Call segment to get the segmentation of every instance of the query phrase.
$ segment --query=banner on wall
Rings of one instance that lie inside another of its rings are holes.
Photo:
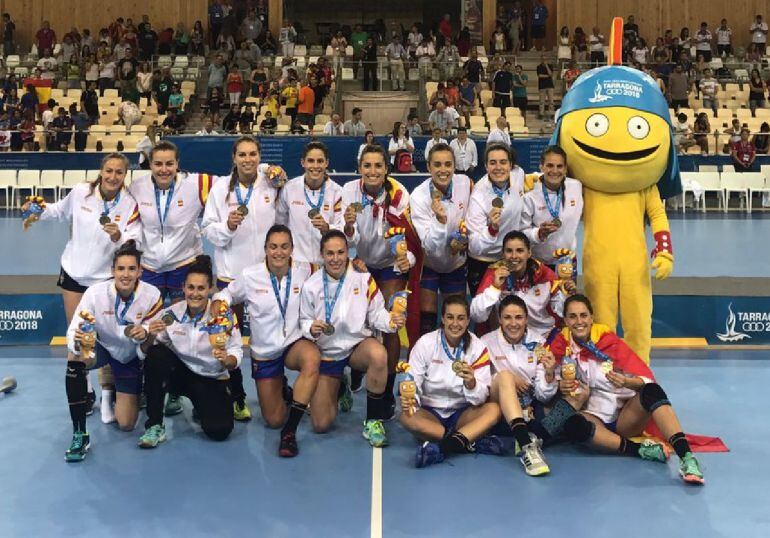
[[[66,319],[61,296],[54,294],[39,294],[37,295],[8,295],[0,296],[0,345],[48,345],[54,336],[63,336],[66,332]]]
[[[461,5],[461,27],[468,27],[470,31],[472,40],[476,42],[482,41],[483,33],[482,0],[462,0]]]
[[[102,159],[109,153],[81,152],[1,152],[0,157],[0,169],[33,170],[92,170],[100,168]],[[135,168],[138,164],[139,154],[134,152],[123,152]]]

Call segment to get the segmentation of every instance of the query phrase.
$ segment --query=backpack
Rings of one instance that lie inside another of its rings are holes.
[[[394,160],[394,172],[401,173],[411,173],[413,164],[412,156],[410,152],[403,149],[401,149],[396,152]]]

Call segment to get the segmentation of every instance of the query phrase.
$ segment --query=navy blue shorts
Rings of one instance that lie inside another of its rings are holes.
[[[218,278],[217,277],[216,284],[216,285],[219,291],[220,291],[226,288],[232,281],[233,280],[225,280]]]
[[[324,376],[340,378],[343,374],[345,367],[349,365],[350,357],[346,357],[345,359],[339,360],[333,360],[325,358],[322,358],[319,369],[319,374]]]
[[[467,265],[465,265],[448,273],[440,273],[426,266],[423,267],[420,285],[422,289],[444,294],[460,293],[465,294],[467,287]]]
[[[251,361],[252,371],[252,378],[258,381],[261,380],[279,378],[283,377],[285,360],[288,351],[291,346],[288,346],[281,355],[281,356],[275,359],[265,360],[257,360],[252,357]]]
[[[183,296],[183,286],[191,263],[170,271],[158,272],[143,268],[142,273],[141,280],[154,286],[160,290],[163,297],[167,297],[170,299],[175,299]]]
[[[467,405],[456,410],[447,418],[442,417],[434,408],[428,406],[424,406],[421,408],[428,411],[436,417],[445,429],[444,437],[456,431],[457,427],[457,423],[463,412],[472,406]]]
[[[408,274],[399,273],[395,272],[392,266],[388,266],[380,269],[368,267],[369,272],[377,283],[395,280],[402,281],[408,281]]]
[[[138,395],[142,393],[143,383],[143,362],[137,357],[125,364],[115,360],[105,348],[97,342],[95,349],[96,361],[94,365],[88,369],[97,369],[109,365],[112,370],[116,392]]]

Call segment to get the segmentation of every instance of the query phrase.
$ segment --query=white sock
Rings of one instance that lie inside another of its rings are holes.
[[[93,388],[92,383],[90,377],[90,372],[86,372],[87,386],[87,391],[90,392],[88,393],[93,392]]]
[[[106,424],[112,423],[116,421],[113,405],[114,407],[114,391],[109,389],[102,389],[100,408],[102,422]]]

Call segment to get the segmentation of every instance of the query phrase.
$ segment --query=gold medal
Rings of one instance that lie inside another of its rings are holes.
[[[318,216],[320,215],[320,211],[316,208],[313,208],[308,211],[308,217],[309,219],[313,219]]]
[[[161,317],[161,321],[167,326],[169,326],[173,324],[175,320],[175,319],[174,315],[170,312],[165,312]]]
[[[463,370],[463,362],[460,360],[456,360],[452,362],[452,371],[459,375]]]
[[[330,325],[332,324],[326,324],[323,330],[323,334],[327,336],[330,336],[334,334],[335,330],[334,326]]]
[[[557,217],[552,220],[552,224],[558,228],[561,227],[562,223],[561,220]]]
[[[129,338],[131,338],[130,334],[133,330],[135,327],[135,325],[134,324],[130,324],[126,326],[124,330],[124,335]]]
[[[249,211],[248,207],[244,204],[242,204],[237,207],[236,212],[245,217],[246,216],[248,215]]]
[[[497,197],[492,200],[492,207],[495,208],[501,208],[504,206],[504,202],[502,198],[501,197]]]
[[[535,356],[538,363],[542,362],[542,359],[546,356],[547,352],[546,348],[541,344],[539,344],[535,347],[534,352]]]
[[[99,218],[99,222],[101,225],[105,225],[110,223],[111,221],[110,217],[106,214],[102,214]]]
[[[432,199],[435,201],[439,201],[443,198],[443,194],[437,189],[434,189],[431,194]]]
[[[613,364],[611,360],[607,360],[603,362],[601,366],[602,370],[605,375],[609,373],[609,372],[613,370]]]
[[[354,202],[349,205],[349,207],[353,209],[355,213],[362,213],[363,209],[363,205],[359,202]]]

